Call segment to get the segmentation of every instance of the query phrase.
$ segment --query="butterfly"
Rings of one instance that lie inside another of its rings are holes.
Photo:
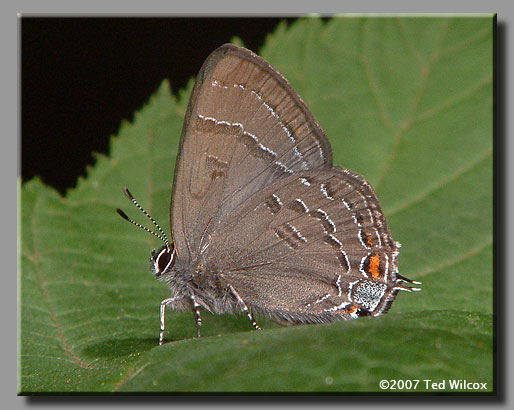
[[[164,341],[166,308],[192,311],[196,318],[197,335],[200,336],[201,320],[200,308],[216,314],[242,312],[247,315],[255,329],[261,329],[253,316],[259,314],[283,324],[308,324],[380,315],[387,312],[399,291],[420,291],[409,284],[421,284],[398,274],[399,243],[393,240],[374,190],[362,176],[332,164],[331,146],[321,127],[303,101],[282,75],[263,59],[247,49],[227,43],[217,49],[207,58],[198,75],[187,108],[175,168],[171,207],[172,241],[125,187],[124,193],[155,225],[159,233],[142,226],[117,209],[123,218],[160,238],[165,245],[151,253],[150,266],[155,277],[168,285],[172,296],[162,301],[160,307],[161,328],[159,343]]]

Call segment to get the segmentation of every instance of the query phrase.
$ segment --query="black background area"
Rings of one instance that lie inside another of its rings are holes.
[[[39,174],[44,182],[63,192],[75,185],[79,175],[86,176],[86,166],[94,163],[92,152],[108,153],[109,138],[118,131],[122,119],[132,120],[133,113],[141,107],[157,89],[164,79],[169,79],[174,94],[186,86],[188,79],[196,75],[206,57],[216,48],[238,35],[247,47],[258,52],[267,37],[284,18],[215,17],[127,18],[71,18],[27,17],[21,19],[21,180],[26,181]],[[288,24],[295,20],[288,17]]]

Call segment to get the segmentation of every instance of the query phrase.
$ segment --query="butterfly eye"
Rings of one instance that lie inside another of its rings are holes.
[[[165,270],[169,263],[171,258],[171,254],[166,250],[158,257],[157,264],[160,272],[162,272]]]
[[[166,246],[161,248],[159,251],[152,251],[151,266],[151,270],[158,278],[173,266],[175,262],[175,251],[173,245],[171,245],[171,249],[168,249]]]

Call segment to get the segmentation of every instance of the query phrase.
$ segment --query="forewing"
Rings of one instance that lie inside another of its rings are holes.
[[[205,257],[211,264],[210,269],[218,272],[252,308],[278,314],[283,317],[292,317],[299,321],[329,320],[331,315],[349,316],[353,309],[349,294],[355,284],[364,281],[368,283],[360,292],[370,291],[375,301],[368,301],[370,311],[377,308],[379,302],[375,295],[382,297],[386,290],[396,285],[398,245],[392,239],[373,189],[362,177],[348,170],[334,167],[330,170],[318,170],[294,175],[269,187],[239,207],[210,238]]]
[[[205,62],[197,77],[185,118],[175,172],[171,214],[173,236],[178,254],[183,257],[186,251],[191,259],[197,256],[205,244],[206,235],[216,229],[229,213],[251,196],[268,186],[295,173],[309,170],[331,168],[332,156],[330,146],[322,130],[304,103],[284,78],[264,60],[248,50],[232,45],[225,45],[213,52]]]

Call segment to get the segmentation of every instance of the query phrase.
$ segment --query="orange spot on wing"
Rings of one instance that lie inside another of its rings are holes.
[[[371,247],[373,244],[373,242],[371,234],[367,233],[366,234],[366,241],[369,247]]]
[[[349,312],[347,313],[351,313],[350,314],[355,312],[358,308],[357,306],[353,305],[350,307],[349,307],[347,311]]]
[[[379,267],[380,263],[380,257],[378,254],[374,253],[370,258],[369,267],[369,271],[374,278],[378,278],[380,275],[380,271]]]

